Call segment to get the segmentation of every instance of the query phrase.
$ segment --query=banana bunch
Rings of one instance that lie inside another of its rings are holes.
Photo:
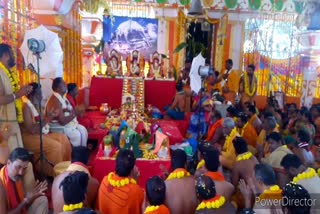
[[[157,154],[155,154],[151,152],[150,152],[147,150],[143,150],[143,158],[150,160],[158,158]]]

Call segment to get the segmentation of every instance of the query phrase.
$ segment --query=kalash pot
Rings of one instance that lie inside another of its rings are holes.
[[[100,107],[100,112],[103,114],[108,114],[110,110],[110,108],[108,104],[109,103],[102,103]]]

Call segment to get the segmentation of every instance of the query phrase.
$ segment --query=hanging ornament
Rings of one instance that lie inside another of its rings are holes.
[[[282,11],[283,9],[284,4],[283,0],[270,0],[272,4],[274,9],[277,11]]]
[[[298,14],[302,14],[303,9],[304,11],[305,6],[305,2],[297,1],[298,0],[294,1],[292,2],[294,2],[295,10]]]
[[[191,0],[179,0],[180,4],[184,6],[189,5],[191,2]]]
[[[259,10],[261,6],[261,0],[248,0],[249,6],[251,10]]]
[[[155,1],[159,4],[163,4],[167,3],[167,0],[157,0]]]
[[[237,0],[223,0],[225,1],[225,5],[228,7],[226,8],[233,9],[237,6]]]

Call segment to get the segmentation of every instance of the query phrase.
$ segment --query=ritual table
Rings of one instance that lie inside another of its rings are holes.
[[[166,169],[170,169],[171,164],[170,160],[160,160],[162,159],[157,160],[137,159],[136,161],[136,165],[138,168],[140,172],[140,177],[138,181],[138,184],[143,188],[145,188],[146,183],[149,178],[156,175],[161,176],[162,172],[159,165],[163,165]],[[109,173],[113,171],[115,171],[115,158],[97,157],[93,164],[92,172],[92,176],[94,177],[101,183],[102,179]]]
[[[96,77],[92,77],[89,95],[89,102],[90,106],[95,106],[99,107],[103,103],[107,103],[113,108],[118,108],[121,106],[122,96],[123,79],[118,78]],[[170,105],[174,96],[176,92],[175,81],[163,80],[145,80],[145,103],[146,105],[150,104],[162,110],[166,105]]]
[[[109,132],[107,131],[109,130],[100,128],[100,124],[105,122],[106,115],[103,114],[98,111],[87,111],[83,117],[78,118],[79,123],[86,127],[88,132],[88,139],[93,139],[99,141],[97,142],[101,142],[102,141],[104,136]]]

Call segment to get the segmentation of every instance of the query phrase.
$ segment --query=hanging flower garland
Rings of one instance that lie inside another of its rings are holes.
[[[109,173],[107,178],[110,185],[114,187],[123,187],[131,183],[132,184],[137,184],[137,182],[132,178],[115,179],[114,178],[115,175],[114,172],[110,172],[112,173]]]
[[[0,69],[4,71],[10,80],[10,83],[13,89],[13,92],[16,93],[20,88],[18,80],[16,76],[11,72],[0,62]],[[17,117],[18,122],[21,123],[23,122],[22,102],[20,98],[19,98],[15,100],[15,105],[16,109]]]
[[[224,148],[228,148],[231,144],[232,145],[234,137],[238,135],[236,128],[233,128],[229,135],[227,136],[225,141]]]
[[[236,161],[239,161],[248,160],[253,156],[251,152],[248,152],[241,154],[237,156]]]
[[[317,176],[317,175],[316,171],[312,168],[308,168],[308,172],[303,172],[299,174],[293,178],[293,183],[297,184],[299,181],[307,179],[310,179],[316,176]]]
[[[281,188],[277,185],[272,185],[274,186],[269,187],[269,189],[264,190],[264,192],[260,195],[258,199],[260,200],[265,199],[281,199],[282,197],[282,192]]]
[[[190,175],[191,174],[184,169],[177,169],[175,170],[171,173],[169,175],[167,179],[165,180],[180,179],[181,179],[185,177],[189,177]]]
[[[248,96],[252,97],[255,94],[256,90],[257,87],[256,82],[253,77],[253,79],[252,80],[250,84],[249,79],[247,72],[245,72],[244,75],[244,80],[245,92]]]
[[[207,200],[201,202],[196,209],[197,211],[205,209],[217,209],[221,207],[225,204],[226,201],[225,197],[221,196],[215,196],[213,199]]]
[[[196,169],[198,170],[205,165],[205,161],[203,158],[197,165]]]
[[[83,204],[84,206],[83,202],[81,202],[77,204],[64,205],[63,207],[63,211],[65,212],[69,212],[77,210],[83,208]]]

